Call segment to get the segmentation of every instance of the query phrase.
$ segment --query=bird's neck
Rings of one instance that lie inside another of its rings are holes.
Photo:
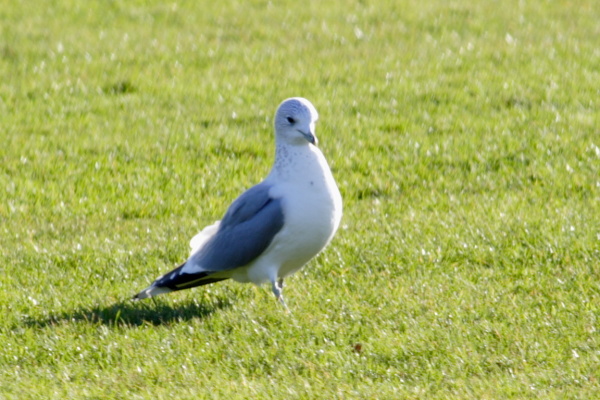
[[[270,175],[277,175],[279,179],[289,180],[287,179],[295,180],[301,176],[305,176],[313,171],[322,170],[323,164],[327,164],[320,150],[314,145],[307,143],[298,145],[278,142],[276,145],[275,161]]]

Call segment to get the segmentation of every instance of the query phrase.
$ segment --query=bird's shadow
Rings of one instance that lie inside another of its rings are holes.
[[[201,303],[194,301],[190,301],[183,304],[174,304],[164,301],[127,301],[117,302],[111,305],[101,305],[90,307],[84,307],[38,318],[30,318],[25,321],[27,325],[41,328],[71,323],[84,323],[97,324],[114,327],[127,327],[147,325],[157,326],[197,319],[204,319],[218,310],[230,307],[232,303],[220,299],[205,303]]]

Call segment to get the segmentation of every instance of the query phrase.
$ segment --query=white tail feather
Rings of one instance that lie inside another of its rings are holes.
[[[190,245],[191,249],[190,256],[197,252],[218,230],[221,221],[217,221],[211,225],[207,226],[190,240]]]
[[[134,297],[136,300],[148,298],[157,296],[163,294],[168,293],[173,291],[173,290],[166,287],[161,287],[151,286],[143,290]]]

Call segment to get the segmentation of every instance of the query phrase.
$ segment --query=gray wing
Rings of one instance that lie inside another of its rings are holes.
[[[263,253],[284,224],[284,217],[280,198],[276,199],[269,196],[270,185],[262,183],[251,188],[245,192],[232,203],[220,223],[218,231],[194,254],[188,260],[182,272],[189,273],[212,272],[225,271],[246,265]]]

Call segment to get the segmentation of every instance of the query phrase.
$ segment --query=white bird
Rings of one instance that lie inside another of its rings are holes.
[[[274,119],[276,150],[275,159],[271,172],[262,182],[247,190],[230,205],[222,220],[205,228],[190,241],[191,255],[181,266],[155,280],[150,286],[133,297],[143,299],[174,291],[203,285],[231,278],[236,281],[260,284],[270,281],[275,297],[285,305],[282,294],[283,279],[297,271],[328,245],[338,228],[342,215],[342,199],[325,157],[316,145],[315,124],[318,118],[318,113],[312,104],[304,98],[291,98],[281,102]]]

